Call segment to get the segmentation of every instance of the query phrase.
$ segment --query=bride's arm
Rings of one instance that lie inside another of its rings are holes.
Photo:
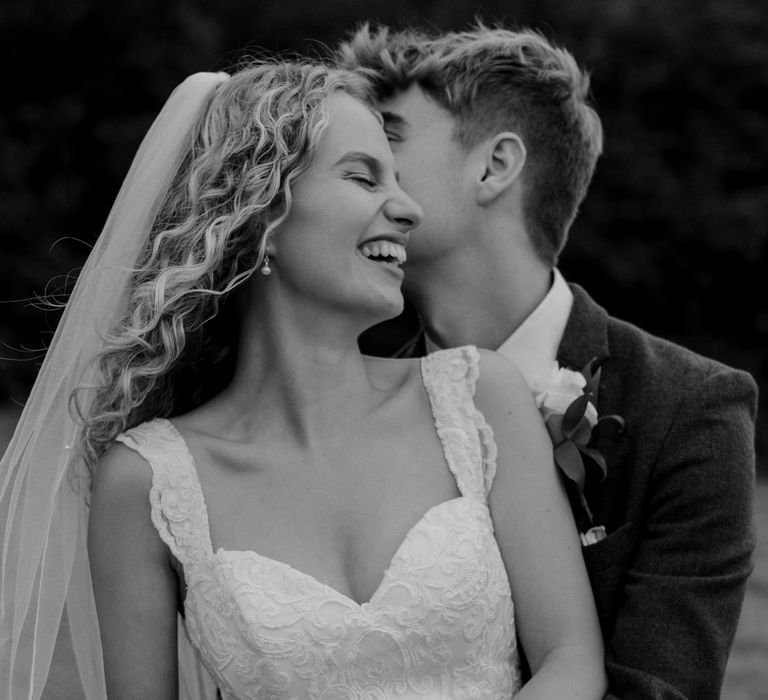
[[[177,654],[177,579],[170,562],[170,554],[151,523],[149,497],[151,470],[140,456],[123,445],[115,444],[98,466],[94,478],[89,519],[88,545],[92,578],[100,628],[109,700],[169,700],[178,698]]]
[[[553,460],[553,447],[529,389],[513,365],[495,353],[482,351],[476,403],[493,430],[498,450],[498,467],[489,500],[496,536],[511,584],[517,629],[533,676],[516,697],[520,700],[572,698],[582,700],[602,698],[607,689],[601,633],[574,520]]]

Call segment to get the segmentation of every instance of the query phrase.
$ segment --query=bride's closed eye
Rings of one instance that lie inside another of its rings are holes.
[[[347,177],[352,180],[361,184],[366,187],[370,188],[374,188],[378,186],[378,182],[374,180],[372,176],[366,173],[354,172],[356,173],[349,173]]]

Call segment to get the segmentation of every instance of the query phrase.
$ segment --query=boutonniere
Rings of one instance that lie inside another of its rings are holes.
[[[624,427],[624,419],[617,415],[598,416],[597,401],[601,368],[595,357],[580,372],[561,367],[555,362],[535,380],[532,389],[537,406],[541,413],[554,446],[554,458],[557,466],[573,486],[578,496],[580,512],[576,515],[583,545],[591,544],[605,537],[604,526],[595,525],[593,515],[584,493],[588,468],[598,470],[600,481],[605,478],[607,471],[605,460],[597,450],[589,446],[593,428],[603,421],[617,422],[620,432]]]

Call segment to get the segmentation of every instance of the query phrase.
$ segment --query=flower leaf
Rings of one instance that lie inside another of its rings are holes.
[[[567,440],[555,448],[554,453],[555,462],[560,469],[567,478],[575,483],[581,495],[583,492],[585,481],[585,467],[580,453],[577,447],[571,442]]]
[[[584,529],[584,518],[589,526],[593,525],[593,516],[585,497],[584,491],[585,481],[585,466],[578,448],[571,441],[565,441],[554,450],[555,462],[567,479],[572,482],[572,487],[576,489],[581,509],[581,514],[575,513],[580,527]]]
[[[589,396],[583,393],[569,405],[564,415],[562,428],[565,435],[570,438],[577,428],[581,420],[584,416],[589,402]]]
[[[588,519],[590,525],[594,525],[594,517],[592,511],[590,509],[583,491],[579,491],[580,502],[582,507]]]
[[[556,447],[562,443],[566,438],[563,432],[562,424],[563,422],[563,415],[561,414],[552,413],[545,419],[545,425],[552,441],[554,447]]]
[[[586,380],[585,393],[590,394],[596,399],[598,394],[599,383],[601,375],[601,362],[599,362],[597,357],[590,360],[581,371]]]
[[[624,418],[617,414],[611,414],[607,415],[598,417],[598,423],[605,421],[613,421],[617,423],[619,433],[623,433],[626,427],[626,422]]]
[[[586,447],[591,437],[592,428],[589,423],[586,417],[582,417],[582,418],[574,431],[568,436],[571,441],[574,442],[577,447],[581,448]]]
[[[607,475],[607,465],[602,455],[595,448],[579,447],[581,454],[589,458],[598,466],[602,473],[601,480],[604,480]]]

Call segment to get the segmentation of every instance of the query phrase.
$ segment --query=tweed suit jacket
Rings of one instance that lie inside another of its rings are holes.
[[[605,458],[608,470],[605,480],[588,480],[585,492],[596,523],[605,525],[608,537],[583,549],[606,647],[606,664],[610,688],[606,700],[715,700],[719,698],[726,662],[738,622],[755,543],[753,512],[754,482],[754,425],[758,390],[750,375],[701,356],[608,315],[580,286],[570,285],[575,299],[558,353],[560,365],[581,370],[593,357],[603,360],[597,407],[599,415],[618,414],[627,422],[623,433],[608,421],[597,426],[590,442]],[[424,354],[423,335],[408,348],[408,354]]]
[[[572,284],[574,303],[558,353],[559,364],[580,370],[592,357],[604,359],[597,404],[598,415],[619,414],[627,421],[623,433],[604,423],[593,434],[592,444],[607,461],[608,473],[603,483],[588,483],[586,496],[597,522],[606,526],[607,538],[583,549],[604,636],[611,698],[716,700],[719,696],[726,663],[738,621],[755,543],[753,514],[754,480],[754,425],[758,389],[749,374],[722,365],[609,316],[582,288]]]

